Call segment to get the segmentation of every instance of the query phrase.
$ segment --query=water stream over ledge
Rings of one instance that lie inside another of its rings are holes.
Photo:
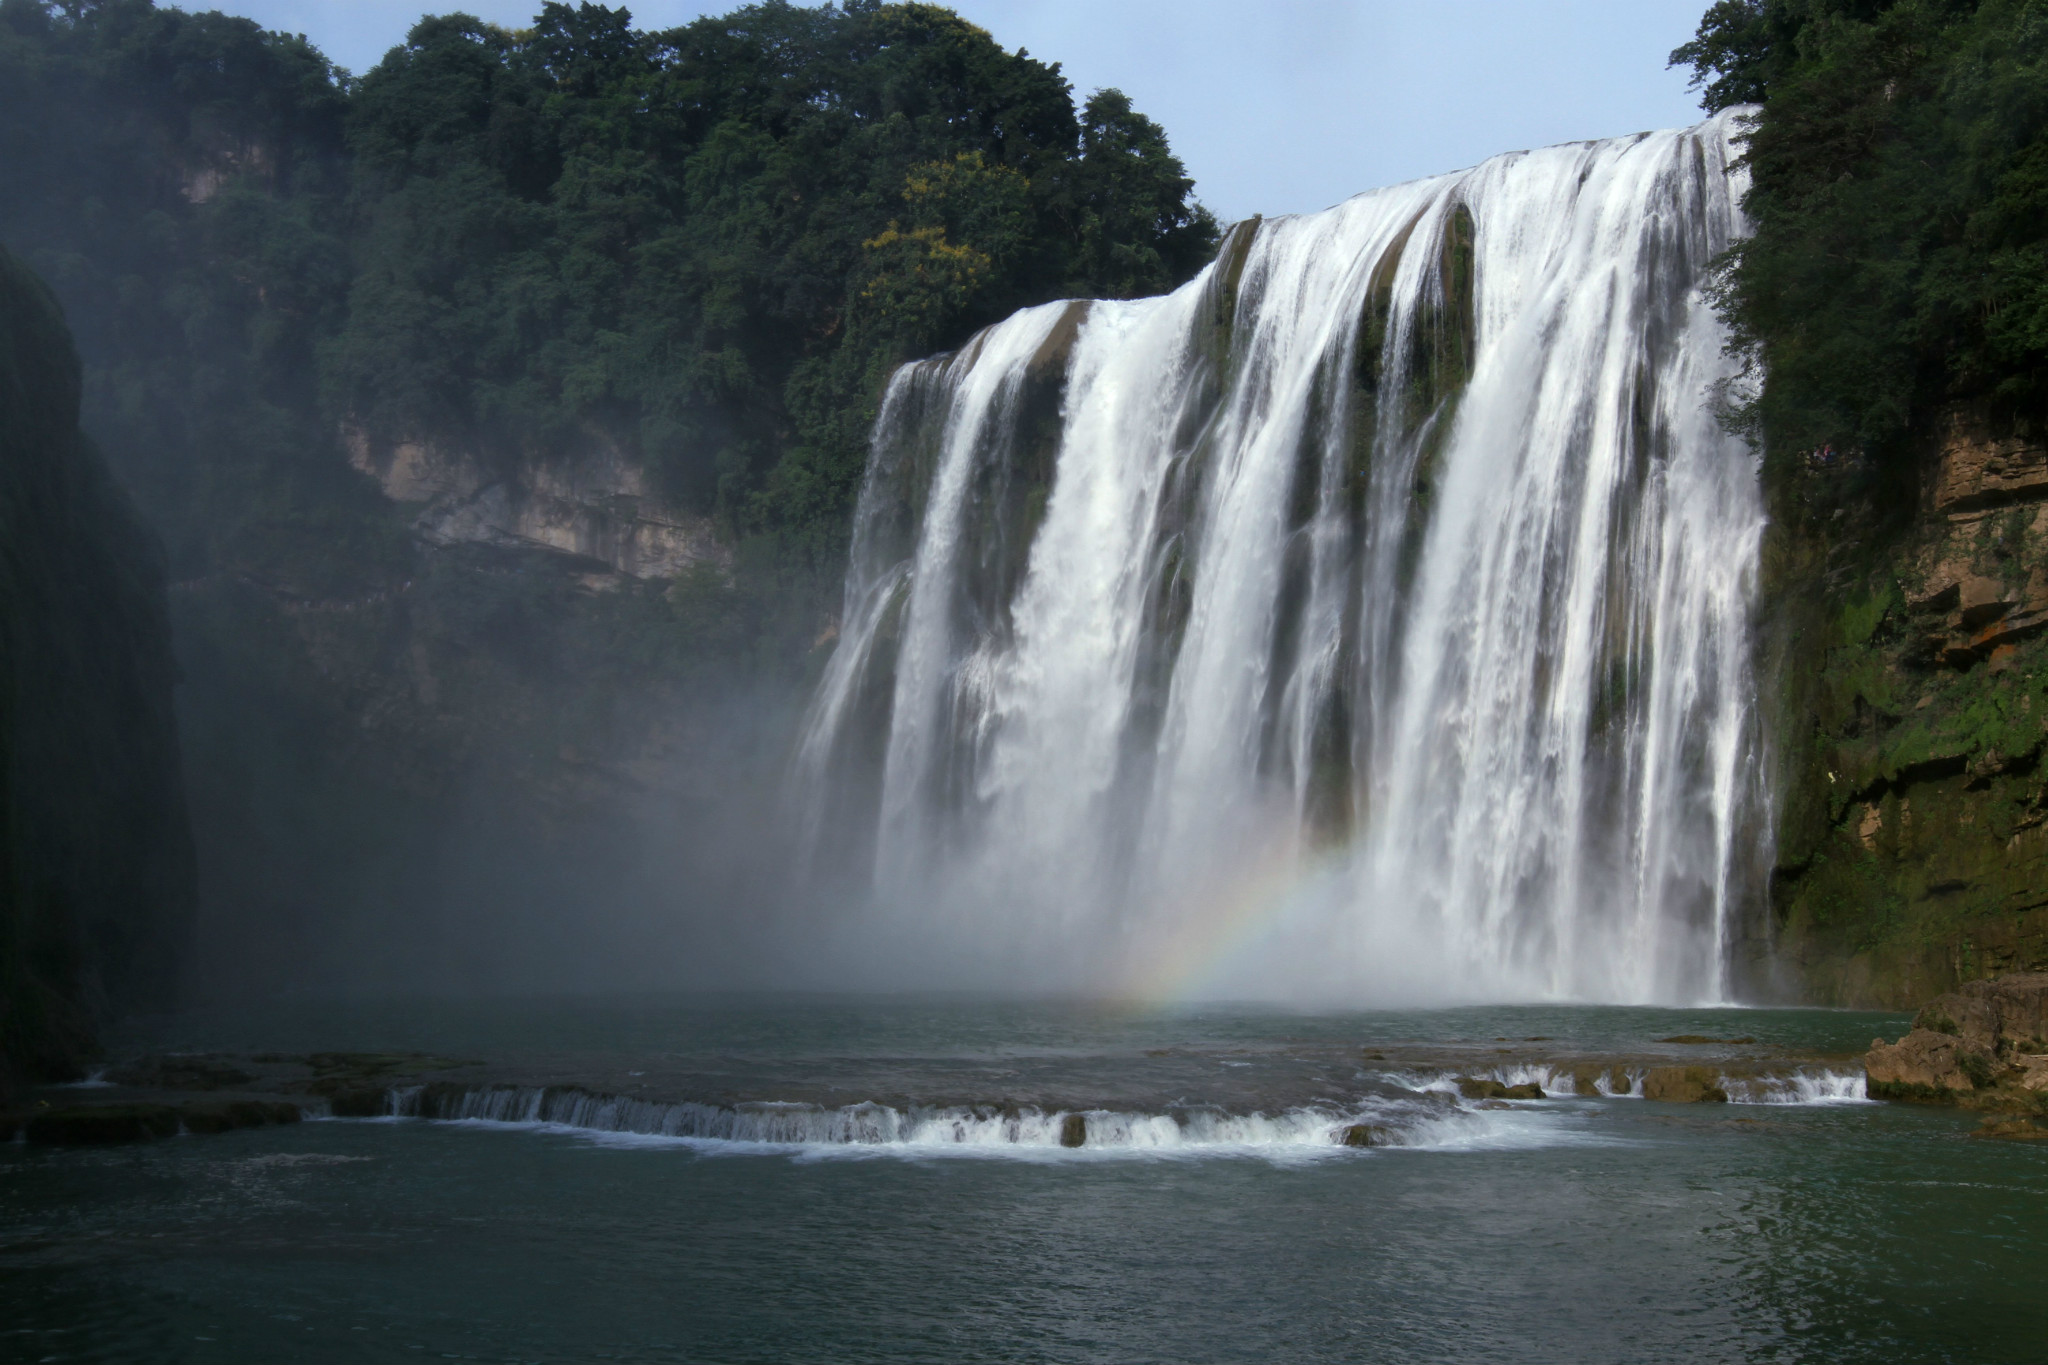
[[[1754,455],[1716,420],[1737,368],[1703,290],[1712,260],[1742,233],[1732,112],[1695,128],[1504,155],[1466,172],[1371,192],[1320,214],[1238,225],[1209,270],[1167,298],[1034,307],[894,379],[879,417],[854,535],[839,642],[812,709],[791,785],[815,874],[867,889],[833,956],[861,979],[904,987],[982,983],[1132,995],[1411,1003],[1540,998],[1668,1003],[1728,999],[1730,926],[1755,896],[1763,822],[1747,636],[1762,516]]]
[[[1975,1116],[1855,1101],[1852,1053],[1903,1018],[1832,1011],[1538,1006],[1316,1014],[1221,1005],[1143,1013],[1089,1003],[847,996],[308,1004],[165,1020],[116,1040],[116,1050],[301,1058],[330,1050],[430,1052],[443,1070],[381,1091],[447,1117],[322,1121],[108,1148],[0,1148],[0,1358],[371,1361],[441,1355],[490,1360],[1112,1360],[2029,1361],[2038,1353],[2038,1286],[2048,1273],[2048,1150],[1968,1139]],[[1672,1104],[1600,1094],[1498,1102],[1460,1094],[1455,1075],[1554,1087],[1569,1059],[1623,1059],[1808,1077],[1723,1103]],[[1349,1123],[1383,1124],[1400,1140],[1356,1149],[1332,1138]],[[1079,1110],[1089,1128],[1080,1147],[1062,1146],[1063,1118]]]

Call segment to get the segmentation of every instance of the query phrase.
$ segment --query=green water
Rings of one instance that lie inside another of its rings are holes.
[[[1465,1116],[1434,1145],[1355,1151],[1300,1143],[1170,1151],[733,1144],[528,1125],[344,1120],[92,1151],[0,1147],[0,1357],[10,1360],[1000,1360],[2037,1361],[2048,1338],[2048,1150],[1965,1138],[1974,1121],[1952,1112],[1870,1104],[1661,1105],[1630,1099],[1558,1099]],[[1160,1017],[1046,1006],[830,1001],[697,1005],[641,1002],[330,1009],[159,1022],[146,1041],[209,1048],[415,1047],[485,1053],[716,1065],[773,1098],[779,1074],[868,1066],[954,1088],[963,1068],[1070,1067],[1141,1094],[1208,1061],[1225,1089],[1267,1066],[1332,1082],[1337,1047],[1541,1036],[1624,1049],[1688,1031],[1823,1051],[1858,1046],[1897,1018],[1809,1011],[1502,1010],[1314,1017],[1216,1009]]]

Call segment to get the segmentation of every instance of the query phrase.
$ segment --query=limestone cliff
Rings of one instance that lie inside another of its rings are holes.
[[[0,248],[0,1088],[10,1075],[62,1076],[90,1054],[95,1020],[108,1010],[163,1005],[170,993],[193,893],[193,869],[172,707],[173,671],[161,554],[79,426],[80,366],[54,300],[35,277]]]
[[[1776,521],[1766,550],[1765,666],[1780,806],[1771,914],[1754,948],[1755,978],[1763,992],[1833,1003],[1903,1007],[1978,977],[2048,967],[2048,798],[2039,764],[2048,730],[2048,448],[1957,415],[1929,459],[1921,488],[1887,489],[1855,460],[1816,455],[1778,476],[1771,491]]]
[[[499,548],[541,550],[590,561],[593,568],[640,579],[671,579],[700,566],[728,567],[732,558],[707,517],[679,510],[652,491],[645,470],[601,431],[590,430],[575,448],[552,452],[546,458],[495,464],[470,451],[430,440],[379,443],[354,426],[343,431],[352,466],[375,479],[386,496],[411,512],[415,534],[434,545],[478,544]]]

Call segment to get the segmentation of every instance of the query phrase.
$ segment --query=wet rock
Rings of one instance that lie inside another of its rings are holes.
[[[238,1129],[299,1122],[302,1116],[299,1106],[288,1102],[245,1100],[222,1103],[191,1104],[184,1107],[180,1115],[186,1131],[196,1134],[212,1134]]]
[[[1546,1093],[1540,1085],[1532,1082],[1505,1087],[1501,1092],[1501,1097],[1513,1100],[1538,1100],[1546,1098]]]
[[[55,1109],[32,1115],[26,1125],[27,1141],[41,1145],[74,1146],[119,1143],[176,1135],[180,1127],[179,1111],[170,1105],[131,1105],[77,1106]]]
[[[1601,1092],[1597,1081],[1604,1069],[1599,1067],[1579,1066],[1572,1070],[1573,1094],[1584,1097],[1598,1096]]]
[[[1060,1131],[1060,1145],[1065,1148],[1078,1148],[1084,1146],[1086,1139],[1086,1116],[1078,1113],[1069,1113],[1062,1119]]]
[[[169,1055],[151,1057],[109,1070],[104,1078],[118,1085],[144,1089],[199,1091],[240,1088],[252,1084],[256,1079],[246,1071],[219,1062],[210,1057]]]
[[[1647,1099],[1673,1103],[1726,1102],[1729,1097],[1720,1085],[1720,1074],[1712,1068],[1696,1066],[1654,1067],[1645,1072],[1643,1079],[1643,1095]]]
[[[2048,1128],[2026,1118],[1986,1118],[1979,1128],[1966,1135],[1972,1138],[1984,1139],[2030,1141],[2048,1140]]]
[[[1691,1034],[1682,1034],[1656,1040],[1661,1043],[1687,1045],[1701,1045],[1717,1043],[1723,1041],[1710,1036]]]
[[[1346,1147],[1360,1148],[1392,1145],[1392,1131],[1383,1125],[1366,1123],[1357,1123],[1343,1127],[1339,1133],[1339,1144]]]
[[[360,1087],[344,1089],[337,1089],[328,1094],[330,1113],[336,1117],[376,1117],[384,1115],[388,1108],[388,1091],[382,1088]]]
[[[1916,1028],[1895,1044],[1875,1038],[1864,1060],[1868,1093],[1875,1098],[1942,1098],[1976,1089],[1975,1072],[1989,1068],[1989,1055],[1984,1049],[1974,1048],[1950,1032]]]
[[[2033,972],[1969,982],[1928,1002],[1915,1015],[1911,1032],[1894,1044],[1875,1038],[1864,1060],[1870,1095],[1879,1098],[1955,1102],[1985,1092],[2037,1094],[2048,1090],[2048,973]]]
[[[2028,972],[1969,982],[1928,1002],[1914,1017],[1913,1028],[1951,1034],[1978,1050],[2002,1055],[2009,1051],[2048,1052],[2048,972]]]
[[[1469,1099],[1501,1098],[1508,1095],[1508,1087],[1499,1081],[1462,1075],[1454,1078],[1454,1083],[1463,1097]]]

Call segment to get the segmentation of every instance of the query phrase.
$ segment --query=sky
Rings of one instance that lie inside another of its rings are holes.
[[[1467,166],[1504,151],[1695,123],[1702,116],[1683,72],[1666,69],[1668,52],[1691,36],[1706,0],[1092,0],[959,0],[949,6],[991,32],[1002,45],[1060,65],[1079,96],[1114,85],[1162,126],[1196,182],[1196,193],[1221,219],[1315,211],[1363,190]],[[529,24],[540,0],[218,0],[218,7],[309,38],[334,61],[358,74],[371,68],[423,12],[459,9],[512,28]],[[631,6],[637,26],[657,30],[738,5],[646,0]]]

